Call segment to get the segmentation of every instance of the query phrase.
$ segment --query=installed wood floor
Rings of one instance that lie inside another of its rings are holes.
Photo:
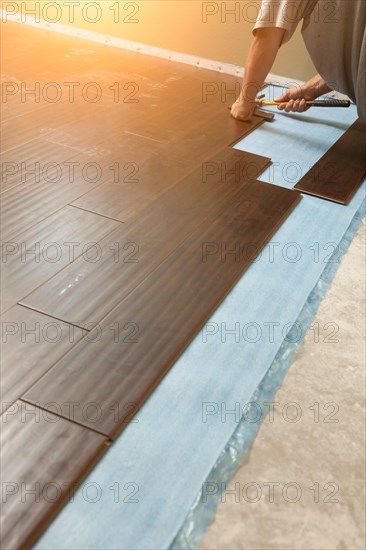
[[[233,144],[264,121],[256,116],[247,124],[230,118],[227,107],[234,101],[239,83],[235,78],[7,22],[2,31],[2,185],[1,189],[2,241],[2,262],[1,473],[3,492],[1,519],[2,548],[29,548],[82,479],[137,410],[277,228],[301,199],[298,192],[256,181],[259,174],[269,165],[270,159],[231,149]],[[206,97],[205,90],[217,91]]]

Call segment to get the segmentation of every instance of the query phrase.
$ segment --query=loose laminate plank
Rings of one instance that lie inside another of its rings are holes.
[[[90,336],[96,342],[82,342],[77,345],[22,397],[25,401],[47,407],[47,402],[56,402],[60,408],[62,416],[70,417],[70,412],[64,404],[68,402],[81,403],[72,411],[72,419],[86,426],[92,426],[82,415],[83,403],[92,401],[98,404],[99,417],[92,427],[112,438],[116,437],[130,416],[135,412],[166,373],[183,350],[250,264],[256,253],[260,250],[300,199],[300,195],[293,191],[260,182],[248,182],[235,196],[230,205],[217,215],[215,221],[200,227],[185,241],[152,273],[113,310]]]
[[[349,202],[364,178],[366,174],[366,157],[365,153],[366,139],[366,122],[359,118],[309,171],[294,188],[298,191],[345,205]]]
[[[203,223],[208,224],[215,220],[224,206],[228,206],[238,192],[251,180],[255,180],[270,163],[268,159],[233,149],[226,148],[169,189],[148,205],[133,218],[114,231],[99,243],[101,250],[100,261],[93,264],[81,257],[42,285],[23,300],[22,304],[79,326],[88,326],[101,320],[139,284],[181,243]],[[110,206],[119,196],[111,185],[109,200]],[[151,183],[153,186],[157,176],[154,172]],[[94,292],[97,280],[98,292]]]
[[[0,415],[13,403],[69,350],[87,334],[79,328],[72,326],[24,307],[16,305],[4,314],[1,321],[1,359]]]
[[[42,410],[27,404],[19,400],[0,417],[2,503],[0,521],[1,549],[29,549],[40,534],[63,504],[72,496],[76,486],[105,451],[108,443],[104,436]]]

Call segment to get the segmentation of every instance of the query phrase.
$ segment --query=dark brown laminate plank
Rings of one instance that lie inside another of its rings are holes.
[[[146,136],[166,144],[169,136],[163,136],[163,130],[156,129],[162,127],[164,118],[174,124],[173,115],[180,112],[177,108],[180,103],[180,97],[176,90],[169,95],[169,100],[160,92],[159,83],[151,83],[154,93],[139,91],[133,82],[124,89],[126,84],[118,83],[120,87],[118,95],[107,87],[96,82],[100,92],[100,99],[94,103],[75,89],[75,102],[63,88],[60,101],[52,103],[42,100],[42,107],[29,108],[29,101],[22,102],[21,95],[13,100],[8,107],[8,119],[2,123],[2,150],[5,151],[35,139],[40,138],[83,150],[94,146],[101,141],[105,147],[112,148],[126,137],[124,130]],[[73,77],[67,73],[62,80],[71,82]],[[31,97],[30,100],[32,107],[35,99]],[[181,94],[187,100],[183,90]]]
[[[81,329],[24,307],[16,305],[3,315],[1,321],[1,332],[0,397],[1,414],[41,377],[46,373],[49,368],[87,334]]]
[[[43,108],[64,103],[67,109],[76,113],[69,121],[69,125],[80,116],[79,107],[83,108],[85,104],[92,104],[93,109],[90,115],[97,122],[97,110],[109,109],[112,114],[120,112],[125,107],[122,113],[125,124],[128,114],[133,123],[139,115],[145,118],[166,110],[174,104],[181,102],[179,95],[180,89],[185,92],[184,100],[191,92],[188,83],[184,86],[184,79],[163,84],[157,80],[132,72],[133,68],[117,66],[108,70],[104,67],[88,71],[83,74],[78,70],[65,69],[64,73],[58,80],[50,73],[48,82],[40,82],[38,77],[30,76],[22,81],[4,73],[2,77],[4,87],[6,84],[9,94],[3,93],[3,121],[14,120],[22,114],[35,111],[41,116]],[[111,115],[105,114],[100,117],[102,125],[104,116],[106,118]]]
[[[62,102],[81,105],[86,102],[92,102],[96,107],[105,106],[128,100],[135,90],[139,91],[147,80],[144,76],[137,73],[135,64],[136,54],[122,50],[117,50],[119,54],[117,59],[113,49],[101,55],[104,50],[102,45],[94,44],[97,50],[91,50],[83,44],[82,48],[72,47],[72,39],[68,36],[68,44],[60,56],[48,43],[43,44],[39,53],[32,53],[32,58],[37,57],[36,67],[33,59],[29,64],[21,56],[19,66],[12,61],[7,64],[2,62],[2,93],[1,100],[3,121],[28,111],[37,110],[41,107]],[[54,40],[59,35],[48,33],[50,38]],[[132,82],[131,86],[126,85]]]
[[[92,104],[94,108],[90,109],[88,116],[92,116],[99,108],[117,104],[112,91],[104,90],[98,84],[81,86],[76,78],[71,81],[68,73],[59,82],[51,81],[43,84],[33,78],[29,78],[25,81],[16,81],[12,83],[13,78],[2,73],[2,84],[8,88],[3,89],[3,101],[1,105],[2,115],[2,128],[6,131],[5,138],[10,134],[10,123],[21,124],[21,120],[25,115],[29,119],[31,113],[36,113],[32,115],[37,122],[37,116],[46,127],[57,122],[55,110],[59,110],[61,103],[64,110],[64,123],[71,123],[82,117],[81,110],[85,110],[85,105]],[[70,91],[64,83],[65,81],[71,83],[78,82],[77,87]]]
[[[220,97],[220,100],[233,102],[239,91],[241,80],[240,78],[209,70],[117,48],[74,37],[67,36],[25,26],[21,27],[16,23],[1,24],[3,49],[3,72],[12,71],[13,78],[26,81],[36,74],[38,82],[45,83],[50,81],[62,83],[65,73],[82,84],[89,81],[105,84],[136,82],[140,88],[141,95],[148,93],[151,99],[163,96],[167,102],[180,90],[182,82],[188,77],[190,85],[185,87],[186,98],[197,80],[205,91],[208,101],[212,102]],[[24,52],[24,43],[28,46]],[[29,59],[29,63],[24,61]]]
[[[77,124],[85,118],[89,118],[96,115],[97,110],[103,108],[98,103],[94,104],[85,101],[77,104],[65,101],[54,103],[48,103],[38,110],[31,110],[22,116],[21,108],[19,115],[15,118],[11,118],[1,123],[1,137],[2,151],[5,152],[21,145],[26,144],[32,140],[42,138],[46,139],[56,131],[61,131],[70,124]],[[69,145],[74,146],[74,144]]]
[[[125,122],[122,117],[120,125],[125,131],[138,133],[151,139],[155,139],[167,143],[171,143],[176,140],[184,138],[187,134],[200,133],[210,133],[214,131],[212,125],[220,116],[220,128],[225,134],[225,125],[228,127],[236,128],[237,135],[236,139],[240,139],[252,130],[253,126],[257,127],[261,119],[253,116],[250,122],[243,122],[233,119],[225,104],[219,99],[212,103],[204,103],[202,97],[201,87],[198,86],[194,95],[183,102],[179,100],[179,96],[174,98],[174,101],[169,101],[169,107],[156,113],[152,116],[147,117],[143,117]],[[224,134],[221,137],[221,145],[225,146],[229,144],[224,141]],[[117,122],[119,117],[118,111],[114,112]],[[108,114],[111,110],[106,108]]]
[[[130,167],[130,177],[117,186],[112,183],[102,185],[96,189],[92,190],[72,203],[76,207],[83,208],[118,220],[125,221],[136,215],[145,208],[149,202],[174,185],[181,179],[225,147],[236,142],[263,123],[263,119],[254,116],[249,122],[240,122],[229,116],[226,110],[222,109],[212,116],[211,120],[199,123],[195,129],[187,130],[182,137],[179,137],[169,143],[169,154],[164,153],[167,146],[162,146],[161,151],[151,156],[145,161]],[[255,164],[255,155],[251,160]]]
[[[230,78],[214,72],[209,81],[203,80],[199,69],[168,61],[155,58],[149,58],[111,48],[106,54],[107,47],[93,44],[94,50],[71,48],[67,56],[67,60],[54,59],[53,65],[44,74],[37,69],[38,82],[42,85],[50,81],[60,85],[66,80],[72,81],[73,72],[79,85],[92,80],[102,85],[109,101],[96,104],[89,121],[78,122],[77,129],[80,139],[72,142],[74,147],[89,138],[90,133],[97,135],[104,130],[104,135],[108,135],[105,124],[111,121],[118,128],[119,134],[124,128],[164,142],[180,137],[189,128],[193,130],[199,121],[210,115],[235,97],[235,88],[224,80]],[[118,83],[122,89],[128,83],[137,85],[137,100],[126,108],[125,101],[129,101],[131,91],[129,87],[121,94],[118,105],[114,104],[114,94],[109,87],[112,82]],[[37,134],[31,120],[26,120],[26,128],[23,138],[29,140]],[[20,135],[12,139],[11,132],[5,121],[4,126],[5,144],[14,145],[14,139],[21,139]],[[61,128],[66,141],[75,138],[74,121],[68,128]],[[75,105],[68,105],[64,100],[65,105],[60,108],[56,103],[59,112],[65,111],[67,119],[73,116]],[[58,128],[51,128],[45,133],[53,139],[60,133]],[[37,112],[43,123],[48,110],[46,106]],[[66,38],[58,36],[50,44],[52,53],[53,44]],[[80,68],[80,60],[86,61],[86,67]],[[94,53],[96,58],[88,65],[89,57],[93,58]],[[186,116],[187,108],[194,116]],[[31,76],[34,71],[32,64],[29,70]],[[77,111],[77,118],[81,119],[81,113]],[[138,65],[135,69],[131,60]],[[206,93],[206,87],[209,86],[210,91]],[[137,56],[142,59],[136,63]],[[17,129],[17,135],[23,132]]]
[[[72,183],[76,180],[80,181],[80,173],[76,170],[79,166],[81,171],[90,162],[100,162],[106,155],[105,151],[101,148],[78,150],[67,144],[67,140],[63,143],[55,143],[44,138],[40,138],[18,146],[2,154],[0,158],[1,162],[1,190],[3,200],[6,192],[13,190],[13,194],[19,191],[13,187],[26,185],[35,189],[39,183],[43,185],[55,181],[55,187],[59,183],[58,179],[67,176]],[[68,161],[78,163],[72,166]]]
[[[6,190],[0,197],[1,219],[1,242],[15,238],[17,235],[100,185],[107,185],[111,192],[118,194],[117,190],[125,185],[144,160],[159,149],[159,144],[132,135],[126,136],[122,143],[114,146],[112,153],[101,145],[82,152],[67,146],[42,140],[35,140],[27,145],[14,149],[3,155],[3,185]]]
[[[4,64],[3,68],[8,78],[31,89],[35,82],[35,75],[42,88],[51,82],[58,84],[66,95],[64,81],[77,82],[80,88],[86,83],[95,82],[101,86],[104,94],[114,95],[109,86],[118,82],[124,100],[130,95],[132,89],[122,90],[129,83],[137,85],[139,102],[148,106],[151,111],[164,111],[169,104],[174,105],[176,113],[180,116],[182,101],[202,97],[201,112],[205,108],[219,102],[228,95],[231,103],[235,96],[238,81],[231,77],[207,71],[162,59],[138,55],[134,53],[52,33],[43,33],[43,39],[35,42],[31,41],[28,55],[32,57],[32,63],[27,63],[20,57],[18,67],[11,58],[8,66]],[[36,30],[30,30],[31,36],[38,37]],[[236,80],[233,93],[232,81]],[[24,45],[20,42],[19,47],[24,49]],[[208,95],[209,103],[206,97],[206,88]],[[10,111],[7,116],[11,116],[11,107]]]
[[[358,119],[309,171],[294,188],[298,191],[345,205],[349,202],[363,180],[366,174],[366,121]]]
[[[2,244],[2,279],[1,283],[2,311],[6,311],[49,278],[82,254],[83,248],[93,246],[95,252],[94,256],[98,254],[98,248],[92,244],[97,242],[117,227],[120,223],[97,215],[67,206],[19,235],[14,240]]]
[[[196,79],[196,87],[186,78],[165,85],[148,81],[151,88],[136,91],[136,97],[128,97],[131,92],[129,88],[114,101],[111,93],[108,102],[95,103],[94,110],[92,105],[82,105],[82,111],[78,113],[78,106],[65,102],[58,106],[59,116],[65,113],[65,124],[59,125],[57,120],[51,124],[47,121],[44,122],[41,136],[52,141],[78,148],[92,147],[96,142],[111,151],[130,135],[140,136],[151,142],[158,142],[165,145],[181,138],[199,128],[205,129],[219,111],[223,111],[227,120],[231,117],[218,98],[214,104],[203,103],[201,95],[201,83]],[[49,110],[45,108],[29,114],[25,125],[30,136],[34,135],[35,129],[28,129],[34,118],[39,117],[38,126]],[[250,127],[250,123],[237,123],[243,130],[237,137],[243,136]],[[253,119],[253,124],[259,124],[260,119]],[[227,145],[222,138],[222,146]],[[70,121],[76,115],[76,120]]]
[[[270,159],[227,148],[207,162],[203,164],[190,175],[181,180],[144,209],[135,217],[117,229],[99,243],[102,251],[100,260],[96,265],[86,261],[82,257],[53,277],[20,302],[27,306],[80,326],[88,326],[101,320],[139,284],[185,239],[201,225],[213,223],[224,206],[228,206],[236,195],[246,184],[249,180],[255,180],[270,163]],[[110,201],[116,200],[115,191],[111,187]],[[93,291],[98,280],[98,292]],[[152,186],[157,177],[153,173]]]
[[[158,383],[193,337],[219,304],[248,266],[253,258],[299,201],[300,193],[259,182],[247,182],[229,205],[209,224],[201,226],[180,246],[148,277],[116,307],[90,336],[99,341],[79,343],[37,383],[23,397],[26,401],[47,407],[47,402],[56,402],[66,418],[71,414],[63,403],[76,402],[81,404],[74,409],[72,418],[85,425],[89,425],[82,416],[82,404],[88,401],[99,403],[100,419],[92,426],[113,439],[123,427],[127,419],[143,402]],[[222,254],[237,248],[237,254]]]
[[[72,496],[76,486],[106,450],[108,442],[104,436],[61,418],[29,405],[19,400],[0,417],[1,459],[1,477],[3,493],[0,521],[1,525],[1,549],[25,549],[30,547],[60,508]]]

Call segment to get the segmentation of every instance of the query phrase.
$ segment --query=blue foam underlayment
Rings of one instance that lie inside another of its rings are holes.
[[[285,377],[291,365],[301,341],[298,331],[301,326],[304,335],[312,324],[316,313],[339,267],[339,261],[347,251],[366,213],[366,201],[364,201],[351,223],[331,260],[327,265],[320,278],[310,295],[294,325],[283,342],[272,364],[246,407],[241,410],[241,417],[236,429],[204,483],[204,491],[198,494],[182,527],[172,545],[170,550],[188,550],[197,549],[208,528],[213,520],[222,495],[228,487],[230,482],[260,427],[264,419],[265,412],[269,410],[269,403],[275,403],[275,396]],[[309,398],[309,403],[315,402],[319,396]],[[302,415],[303,408],[300,403],[300,413]]]
[[[80,549],[157,550],[196,547],[217,505],[217,495],[204,505],[198,501],[202,485],[207,480],[229,480],[258,428],[258,424],[238,424],[238,415],[230,414],[221,418],[220,411],[235,409],[238,402],[241,407],[254,400],[260,401],[270,398],[279,387],[298,343],[304,335],[326,290],[327,285],[337,268],[345,248],[355,233],[365,193],[365,182],[346,207],[306,195],[275,234],[258,259],[253,263],[212,316],[207,326],[199,333],[137,414],[136,422],[130,423],[93,470],[36,544],[37,549]],[[239,143],[236,148],[271,157],[275,164],[262,174],[261,180],[291,188],[358,117],[353,106],[349,109],[314,109],[303,115],[277,114],[275,123],[266,123]],[[225,343],[222,326],[233,329],[239,322],[240,337],[228,334]],[[298,331],[292,344],[293,332],[283,339],[292,323]],[[212,413],[203,422],[203,411],[209,409]],[[273,323],[273,334],[269,337],[269,323]]]

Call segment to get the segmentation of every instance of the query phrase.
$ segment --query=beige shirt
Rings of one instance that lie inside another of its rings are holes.
[[[357,104],[359,116],[366,119],[366,35],[365,31],[366,19],[366,0],[262,0],[262,6],[254,30],[265,27],[278,27],[286,30],[283,43],[289,41],[296,29],[300,21],[302,21],[302,33],[307,49],[318,72],[331,88],[347,95]]]

